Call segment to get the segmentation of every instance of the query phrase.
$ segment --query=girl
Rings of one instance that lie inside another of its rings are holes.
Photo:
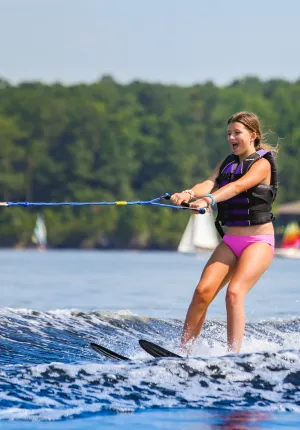
[[[277,150],[262,142],[262,134],[259,119],[255,114],[246,112],[239,112],[230,117],[227,123],[227,135],[232,154],[217,165],[213,173],[208,179],[189,190],[173,194],[170,201],[179,206],[182,202],[191,201],[190,206],[196,210],[203,208],[209,208],[217,203],[218,211],[216,225],[223,239],[214,251],[204,269],[200,280],[196,288],[186,316],[181,342],[184,350],[190,340],[191,344],[201,331],[205,318],[208,306],[223,287],[229,283],[226,296],[228,351],[233,352],[240,352],[245,326],[244,299],[247,294],[271,264],[274,254],[274,241],[273,216],[271,212],[272,203],[276,197],[277,185],[277,178],[276,169],[273,153]],[[220,222],[225,228],[225,236],[221,227]]]

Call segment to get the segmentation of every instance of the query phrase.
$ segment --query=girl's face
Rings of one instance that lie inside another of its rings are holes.
[[[255,151],[254,142],[257,133],[249,131],[243,124],[237,122],[232,123],[228,124],[227,133],[228,141],[233,153],[238,156],[246,158],[247,156],[251,154]]]

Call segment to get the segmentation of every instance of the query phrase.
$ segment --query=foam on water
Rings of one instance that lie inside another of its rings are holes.
[[[200,408],[236,410],[287,411],[300,412],[300,319],[273,319],[248,324],[241,354],[226,354],[226,323],[221,321],[207,321],[201,336],[194,345],[191,357],[179,359],[153,359],[139,347],[138,338],[151,340],[176,352],[182,329],[182,321],[140,317],[129,312],[110,313],[106,312],[83,312],[79,310],[54,310],[47,312],[39,312],[31,310],[5,308],[0,311],[0,329],[2,346],[0,380],[0,419],[49,420],[58,420],[69,417],[83,417],[107,411],[118,412],[144,410],[155,408]],[[129,362],[114,362],[98,355],[89,347],[89,342],[97,342],[133,359]]]

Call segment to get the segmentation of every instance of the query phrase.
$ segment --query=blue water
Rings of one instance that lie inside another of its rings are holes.
[[[24,251],[0,251],[1,295],[0,322],[1,329],[0,402],[0,429],[80,429],[117,427],[121,429],[241,429],[261,429],[300,428],[300,315],[299,260],[276,259],[246,299],[247,328],[241,354],[231,355],[226,353],[225,290],[221,292],[210,308],[203,333],[195,345],[191,357],[179,359],[153,359],[138,347],[138,338],[151,340],[176,352],[187,307],[208,255],[186,256],[170,252]],[[99,356],[89,346],[89,342],[97,342],[131,358],[131,362],[115,362]]]

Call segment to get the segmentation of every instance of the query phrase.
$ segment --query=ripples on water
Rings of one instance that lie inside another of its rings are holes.
[[[0,419],[22,419],[57,420],[70,417],[84,417],[106,411],[125,412],[158,408],[202,408],[234,410],[285,411],[300,412],[300,319],[270,320],[248,324],[242,353],[238,355],[226,355],[226,322],[212,321],[206,323],[203,334],[194,347],[192,357],[180,359],[153,359],[138,347],[138,339],[143,338],[153,341],[176,352],[182,328],[182,321],[137,317],[128,313],[81,312],[68,310],[37,312],[21,309],[1,309],[0,314],[1,335],[0,406]],[[131,362],[113,362],[96,354],[88,345],[92,340],[131,358]]]

